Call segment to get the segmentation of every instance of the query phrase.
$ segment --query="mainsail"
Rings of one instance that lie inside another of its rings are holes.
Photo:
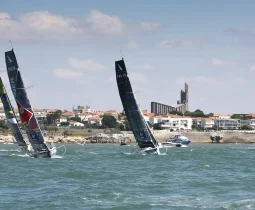
[[[149,127],[143,116],[143,115],[136,101],[131,85],[126,69],[125,63],[123,59],[115,62],[116,77],[119,93],[125,113],[126,115],[132,131],[137,142],[140,148],[155,147],[158,145],[158,144],[156,140],[151,132]]]
[[[25,142],[22,134],[18,123],[12,106],[11,104],[5,88],[2,81],[2,80],[0,76],[0,97],[3,104],[4,110],[6,116],[7,122],[11,130],[16,142],[17,142],[18,146],[25,147],[27,146],[26,142]]]
[[[51,155],[49,150],[44,142],[44,139],[38,123],[33,111],[25,89],[24,85],[18,65],[14,51],[13,50],[5,52],[5,58],[7,69],[7,71],[12,91],[17,104],[20,117],[20,120],[28,136],[29,141],[31,144],[35,152],[41,156],[46,157],[50,157]]]

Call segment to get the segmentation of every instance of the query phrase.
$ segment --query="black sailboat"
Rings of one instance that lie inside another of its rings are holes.
[[[32,108],[26,92],[19,68],[14,51],[13,50],[5,52],[5,58],[7,70],[8,75],[12,91],[17,104],[20,118],[22,124],[26,132],[30,143],[34,151],[34,153],[30,156],[37,157],[51,157],[51,153],[45,143],[44,138]]]
[[[19,147],[23,150],[27,150],[27,145],[24,139],[19,126],[15,113],[8,96],[5,88],[2,81],[1,77],[0,76],[0,97],[2,102],[8,125],[10,128],[16,143],[17,143]]]
[[[124,60],[123,59],[115,62],[116,79],[120,97],[126,116],[137,143],[141,150],[149,154],[151,153],[155,154],[159,154],[159,147],[158,143],[154,137],[147,123],[144,118],[135,98],[127,72]]]

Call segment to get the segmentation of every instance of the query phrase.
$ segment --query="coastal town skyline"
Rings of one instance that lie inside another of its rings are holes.
[[[39,109],[48,108],[56,108],[70,110],[70,106],[89,105],[98,110],[106,110],[115,109],[122,112],[122,105],[120,101],[115,78],[114,61],[124,57],[137,100],[141,108],[149,110],[152,101],[170,105],[175,103],[179,96],[179,91],[185,82],[189,83],[190,91],[189,111],[200,109],[207,113],[254,113],[254,98],[250,96],[253,89],[253,82],[255,75],[255,61],[254,54],[255,42],[253,16],[253,1],[246,1],[246,5],[238,2],[222,2],[218,4],[202,1],[196,1],[188,6],[182,1],[170,1],[159,4],[153,1],[139,1],[134,8],[132,2],[127,3],[111,0],[105,5],[96,0],[92,2],[62,1],[63,7],[59,7],[57,3],[47,0],[42,5],[36,1],[32,2],[11,0],[1,5],[0,18],[0,42],[3,50],[0,59],[0,73],[9,96],[14,101],[7,76],[3,53],[11,48],[8,40],[12,40],[17,58],[26,87],[34,86],[27,90],[32,106]],[[131,8],[136,10],[132,16],[128,12]],[[73,9],[72,5],[76,2],[80,6]]]

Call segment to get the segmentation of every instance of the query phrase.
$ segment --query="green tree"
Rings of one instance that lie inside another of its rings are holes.
[[[198,109],[193,112],[187,111],[183,114],[186,116],[195,117],[205,117],[205,116],[204,112]]]
[[[50,125],[55,124],[55,123],[58,118],[59,120],[62,113],[62,111],[61,110],[57,110],[55,113],[49,114],[46,116],[47,124]]]
[[[9,128],[5,120],[0,120],[0,128],[8,130]]]
[[[63,126],[69,126],[70,123],[68,122],[61,122],[60,125]]]
[[[77,122],[81,122],[81,118],[79,117],[72,117],[67,120],[72,120]]]
[[[245,120],[249,119],[245,116],[247,115],[233,114],[231,117],[231,119],[236,119]]]
[[[107,128],[115,128],[117,126],[117,122],[116,118],[110,115],[104,115],[102,120],[102,124]]]
[[[164,123],[156,123],[153,125],[153,129],[156,130],[162,130],[162,129],[161,125]]]
[[[183,116],[183,113],[178,111],[173,111],[169,112],[169,114],[173,114],[181,116]]]
[[[247,125],[244,125],[240,128],[243,130],[253,130],[253,128]]]

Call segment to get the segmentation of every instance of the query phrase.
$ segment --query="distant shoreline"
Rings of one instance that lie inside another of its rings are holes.
[[[247,132],[238,132],[234,131],[222,132],[172,132],[165,130],[158,130],[153,132],[154,136],[159,142],[163,142],[168,140],[169,138],[174,136],[178,134],[182,134],[191,140],[192,143],[211,143],[211,138],[210,140],[211,135],[219,135],[224,136],[220,143],[255,143],[255,133]],[[51,134],[47,137],[46,137],[48,142],[68,144],[96,144],[89,141],[90,140],[85,140],[85,136],[78,135],[65,137],[60,135],[55,134]],[[13,143],[13,137],[10,135],[0,135],[0,144],[6,144]],[[120,138],[112,138],[114,137],[109,138],[99,137],[102,139],[97,142],[105,144],[100,141],[104,141],[108,140],[108,143],[119,143],[123,140],[123,136]],[[126,132],[125,137],[127,143],[136,143],[132,132]],[[102,135],[107,136],[107,133]],[[112,136],[109,133],[108,136]],[[122,134],[117,134],[120,135]]]

